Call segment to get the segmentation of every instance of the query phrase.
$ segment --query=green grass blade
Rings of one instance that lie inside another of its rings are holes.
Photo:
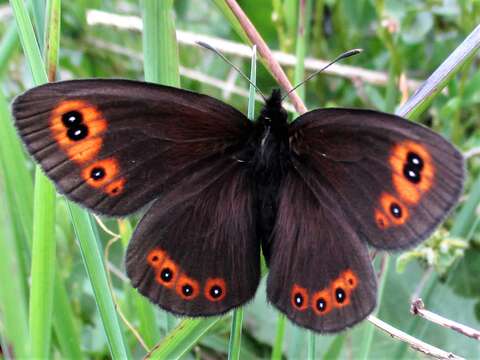
[[[62,358],[79,360],[84,358],[80,345],[81,343],[80,339],[81,339],[75,320],[74,314],[70,305],[68,293],[58,273],[56,271],[54,294],[54,301],[53,324],[57,340],[59,344],[62,356]]]
[[[115,308],[109,289],[106,272],[103,263],[102,254],[99,247],[99,243],[89,214],[75,204],[69,203],[69,209],[73,222],[75,233],[79,243],[83,260],[92,285],[93,291],[108,341],[108,345],[113,359],[123,359],[127,358],[127,353]]]
[[[149,359],[159,360],[170,359],[168,360],[178,359],[187,353],[201,338],[201,337],[207,333],[209,329],[213,327],[221,318],[217,317],[210,317],[208,318],[184,319],[177,327],[166,336],[156,349],[155,349],[146,357]]]
[[[30,66],[35,83],[39,85],[47,82],[47,77],[44,66],[40,50],[36,41],[36,37],[26,8],[24,2],[20,0],[10,0],[10,1],[17,24],[17,28],[25,55]]]
[[[297,31],[296,46],[296,56],[297,60],[295,68],[294,79],[294,86],[298,84],[305,79],[305,69],[304,64],[307,48],[307,43],[310,36],[310,22],[311,14],[313,7],[313,0],[304,0],[300,2],[299,11],[298,27]],[[296,91],[300,98],[304,100],[305,98],[305,85],[299,87]]]
[[[277,319],[277,325],[276,332],[275,341],[273,346],[271,359],[274,360],[280,360],[282,359],[283,347],[283,340],[285,332],[286,318],[283,314],[278,314]]]
[[[36,173],[34,207],[34,215],[31,272],[32,283],[30,297],[30,335],[32,343],[32,357],[45,358],[49,357],[51,349],[52,319],[55,278],[56,256],[55,221],[55,200],[56,196],[55,189],[37,166]],[[59,37],[59,22],[60,0],[51,0],[49,3],[50,17],[58,21],[52,21],[52,27],[56,26],[57,30],[47,37],[49,52],[58,55]],[[49,58],[53,62],[52,66],[54,75],[56,70],[57,59]]]
[[[8,26],[8,30],[4,34],[4,35],[0,44],[0,79],[4,76],[9,64],[9,60],[13,53],[17,50],[18,46],[18,35],[16,25],[17,24],[13,23]]]
[[[53,82],[56,77],[56,73],[59,59],[60,31],[61,7],[61,0],[48,0],[47,2],[49,15],[48,22],[48,31],[46,35],[46,53],[47,75],[49,80]]]
[[[342,351],[343,345],[346,337],[345,333],[341,333],[341,334],[336,336],[328,348],[324,355],[324,359],[329,360],[335,360],[339,358]]]
[[[45,27],[46,3],[47,0],[34,0],[32,4],[32,10],[36,33],[37,39],[41,52],[43,52],[44,46]]]
[[[144,21],[143,40],[144,64],[145,80],[173,86],[179,86],[180,82],[178,56],[178,48],[173,17],[173,0],[166,0],[162,1],[154,0],[143,0],[143,17]]]
[[[0,207],[0,254],[7,254],[0,262],[0,313],[5,337],[14,354],[15,358],[28,358],[30,355],[30,343],[27,316],[27,306],[21,284],[23,281],[21,272],[17,271],[19,267],[17,249],[15,248],[11,233],[9,232],[11,219],[3,200]],[[3,195],[5,189],[2,189],[0,184],[0,194]]]
[[[39,358],[48,358],[50,354],[51,329],[52,321],[54,277],[55,271],[56,257],[55,253],[56,243],[54,234],[55,218],[55,199],[56,193],[50,181],[42,174],[40,169],[37,166],[35,187],[34,206],[33,241],[32,246],[31,284],[30,303],[30,333],[32,344],[32,356]]]
[[[316,359],[316,335],[314,332],[310,331],[308,331],[307,334],[308,334],[307,339],[307,358],[308,360],[312,360]]]

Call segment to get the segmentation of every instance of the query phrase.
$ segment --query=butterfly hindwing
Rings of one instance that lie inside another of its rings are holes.
[[[251,125],[244,115],[228,105],[210,97],[171,87],[126,80],[75,80],[48,84],[35,88],[16,98],[13,108],[17,128],[29,151],[40,164],[46,173],[56,184],[59,190],[71,199],[97,212],[109,215],[126,215],[145,205],[164,191],[167,186],[172,186],[211,158],[228,153],[230,147],[238,145],[248,136]]]
[[[335,332],[351,326],[365,318],[375,308],[376,298],[376,280],[365,243],[361,241],[346,220],[344,212],[333,199],[325,191],[309,171],[296,163],[283,180],[279,196],[279,208],[270,250],[267,292],[268,299],[293,322],[301,326],[321,332]]]
[[[177,314],[189,316],[204,316],[221,314],[250,300],[254,295],[259,282],[260,270],[260,246],[255,234],[254,208],[251,177],[247,175],[247,169],[240,162],[225,159],[215,161],[192,181],[186,181],[180,186],[158,199],[146,213],[135,230],[127,250],[126,263],[127,273],[135,287],[152,301],[164,309]]]
[[[347,218],[358,235],[375,247],[389,249],[400,249],[409,247],[425,239],[442,221],[458,200],[462,190],[464,175],[463,157],[448,141],[427,128],[396,116],[368,110],[336,109],[322,109],[309,112],[298,118],[290,127],[291,149],[304,165],[310,168],[347,214]]]

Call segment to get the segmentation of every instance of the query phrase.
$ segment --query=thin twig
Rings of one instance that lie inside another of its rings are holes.
[[[454,359],[459,360],[463,358],[452,353],[443,350],[424,342],[386,323],[371,314],[368,318],[368,322],[369,321],[378,328],[387,333],[392,337],[400,340],[406,343],[413,349],[420,352],[438,359]]]
[[[465,159],[468,159],[476,156],[480,156],[480,147],[476,147],[464,152],[464,154],[463,154]]]
[[[411,306],[411,310],[412,314],[420,316],[427,320],[460,333],[468,337],[472,338],[476,340],[480,340],[480,331],[441,316],[426,309],[423,302],[419,297],[412,302]]]
[[[177,30],[177,39],[180,44],[190,46],[197,46],[197,42],[203,42],[208,44],[225,54],[237,56],[250,59],[251,55],[251,48],[244,44],[207,35]],[[388,82],[388,74],[385,72],[365,69],[365,68],[340,64],[335,64],[325,70],[325,74],[343,77],[353,81],[358,80],[369,84],[381,86],[386,86]],[[135,16],[121,15],[92,9],[87,11],[87,23],[92,26],[96,25],[111,26],[119,29],[126,30],[142,31],[143,25],[141,18]],[[280,51],[272,51],[274,58],[283,66],[295,66],[297,62],[296,56]],[[314,72],[326,66],[329,61],[307,57],[304,62],[305,70]],[[420,80],[408,79],[407,84],[410,91],[417,89],[421,84]]]

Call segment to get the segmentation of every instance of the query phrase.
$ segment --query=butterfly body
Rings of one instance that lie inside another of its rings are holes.
[[[321,332],[335,332],[358,323],[372,311],[376,303],[376,279],[368,252],[368,245],[382,249],[398,250],[410,247],[425,239],[442,221],[458,200],[463,187],[464,171],[463,157],[450,143],[429,129],[396,116],[375,111],[352,109],[319,109],[305,113],[289,124],[278,90],[273,92],[255,122],[250,122],[242,113],[214,98],[175,88],[127,80],[80,80],[48,84],[28,91],[14,100],[13,111],[18,131],[28,150],[61,192],[69,198],[96,212],[111,216],[124,216],[143,208],[148,208],[135,230],[127,250],[126,271],[135,288],[159,306],[173,313],[190,316],[219,315],[244,304],[254,297],[260,278],[260,247],[270,269],[267,282],[267,299],[296,324]]]

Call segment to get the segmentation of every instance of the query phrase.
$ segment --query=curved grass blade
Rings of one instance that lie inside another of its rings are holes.
[[[213,327],[221,318],[217,317],[210,317],[208,318],[184,319],[177,327],[166,336],[163,340],[151,353],[146,356],[146,359],[159,360],[169,359],[170,360],[178,359],[190,351],[191,348],[207,333],[209,329]]]

